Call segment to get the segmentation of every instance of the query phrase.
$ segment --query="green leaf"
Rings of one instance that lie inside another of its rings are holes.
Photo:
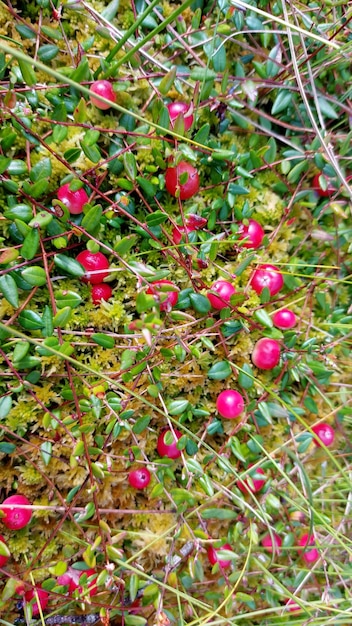
[[[151,197],[155,196],[157,189],[156,185],[155,185],[148,180],[141,176],[137,176],[136,179],[143,191],[148,197]]]
[[[21,326],[27,330],[37,330],[43,328],[43,322],[41,316],[37,313],[31,310],[24,309],[19,315],[18,320]]]
[[[145,626],[147,622],[147,619],[141,616],[131,614],[127,614],[125,615],[124,616],[124,623],[128,626]]]
[[[134,246],[138,238],[137,235],[132,234],[134,235],[130,235],[123,238],[114,245],[114,251],[115,251],[121,256],[123,256],[128,253],[130,249]]]
[[[11,275],[7,274],[2,275],[4,276],[0,276],[0,289],[3,294],[4,298],[13,306],[17,308],[19,304],[18,289],[15,281]]]
[[[64,328],[70,319],[71,318],[72,310],[70,306],[64,306],[66,307],[61,307],[54,317],[53,318],[53,324],[54,328],[61,327],[59,328]]]
[[[66,159],[69,164],[73,163],[79,159],[81,155],[82,150],[79,148],[71,148],[67,150],[63,154],[65,161]]]
[[[21,254],[25,260],[32,260],[35,256],[38,250],[40,238],[38,229],[34,228],[29,231],[25,237],[25,239],[21,248]]]
[[[8,173],[12,176],[19,176],[27,172],[27,166],[25,162],[25,161],[18,159],[13,159],[7,169]]]
[[[25,204],[17,204],[7,209],[4,213],[4,218],[12,220],[18,219],[26,223],[27,223],[32,219],[33,215],[32,209],[29,205]]]
[[[166,222],[169,218],[168,215],[163,212],[159,210],[158,210],[150,214],[148,214],[146,218],[146,222],[149,227],[154,227]]]
[[[261,324],[265,327],[267,328],[271,328],[273,327],[273,323],[272,319],[264,309],[259,309],[254,312],[253,317]]]
[[[148,426],[151,420],[151,418],[148,414],[137,419],[135,423],[132,428],[132,432],[136,434],[141,434]]]
[[[250,365],[246,363],[244,363],[242,367],[242,371],[239,371],[238,376],[238,384],[244,389],[250,389],[253,385],[254,382],[253,373],[252,369]]]
[[[12,407],[12,397],[9,395],[1,397],[0,400],[0,419],[4,419],[9,413]]]
[[[82,220],[81,225],[89,234],[95,234],[98,228],[99,228],[102,216],[102,209],[100,205],[92,206],[84,216]]]
[[[35,39],[37,35],[35,31],[36,30],[31,29],[28,25],[24,24],[16,24],[15,28],[22,38],[29,39]]]
[[[52,167],[50,158],[43,158],[37,163],[33,167],[30,172],[30,178],[33,183],[42,179],[46,179],[50,178],[52,171]]]
[[[47,192],[49,185],[49,181],[45,179],[40,179],[35,183],[31,185],[26,181],[23,184],[23,191],[28,195],[35,199],[37,199],[41,196]]]
[[[55,299],[57,307],[61,309],[67,307],[75,308],[79,306],[82,301],[82,297],[76,292],[68,290],[61,290],[55,293]]]
[[[211,305],[209,299],[205,296],[201,294],[195,293],[190,293],[189,296],[192,307],[199,313],[203,315],[204,315],[210,311],[211,307]]]
[[[0,453],[5,454],[12,454],[16,449],[16,445],[12,443],[4,442],[0,442]]]
[[[115,342],[114,338],[104,333],[96,333],[92,334],[91,339],[97,343],[99,345],[105,348],[110,349],[114,348],[115,344]]]
[[[136,181],[137,171],[136,162],[135,157],[132,152],[125,152],[123,155],[123,160],[125,171],[127,175],[132,181]]]
[[[51,459],[52,455],[52,444],[50,441],[46,441],[41,444],[40,449],[41,456],[46,467],[49,463]]]
[[[86,145],[84,141],[80,141],[80,145],[85,155],[88,159],[94,163],[98,163],[99,162],[101,158],[101,154],[99,149],[97,145],[96,144],[90,145]]]
[[[21,272],[22,276],[30,285],[35,286],[42,286],[47,283],[47,276],[45,271],[42,267],[38,266],[33,266],[26,268]]]
[[[26,356],[28,352],[30,347],[30,343],[27,341],[19,341],[15,346],[13,354],[13,361],[19,361]]]
[[[24,82],[29,86],[35,85],[37,82],[37,78],[32,66],[29,62],[22,59],[18,59],[18,63]]]
[[[167,406],[168,413],[173,416],[175,415],[179,415],[181,414],[189,408],[190,404],[188,400],[175,400],[168,403]]]
[[[81,277],[85,275],[85,270],[83,266],[79,262],[74,259],[63,254],[58,254],[54,256],[54,262],[59,268],[63,270],[67,273],[77,277]]]
[[[205,123],[198,131],[194,137],[194,141],[202,145],[206,144],[207,141],[209,136],[210,130],[210,125],[209,123]]]
[[[287,109],[293,102],[293,93],[288,90],[280,89],[276,98],[273,104],[271,114],[275,115]]]
[[[208,508],[210,509],[205,509],[201,511],[201,517],[204,519],[212,519],[227,520],[236,519],[239,513],[233,510],[217,508]]]
[[[326,117],[330,119],[338,119],[339,115],[327,99],[322,97],[323,96],[318,96],[318,102],[320,109],[321,113]]]
[[[177,70],[176,66],[173,66],[171,70],[163,77],[159,84],[158,88],[159,90],[162,95],[166,95],[173,85],[176,77],[176,70]]]
[[[62,143],[66,138],[68,134],[68,128],[65,126],[55,125],[53,129],[52,137],[54,142],[58,144]]]
[[[215,380],[223,380],[230,376],[232,374],[232,370],[230,365],[228,361],[220,361],[216,363],[209,369],[208,374],[208,378]]]

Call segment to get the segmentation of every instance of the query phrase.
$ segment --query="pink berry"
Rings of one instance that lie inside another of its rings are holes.
[[[209,561],[211,565],[215,565],[217,562],[221,568],[228,568],[231,564],[232,560],[219,559],[217,555],[217,552],[223,550],[231,550],[232,552],[232,547],[230,544],[226,543],[224,545],[219,548],[214,548],[213,546],[209,546],[207,549],[207,554]]]
[[[32,607],[32,615],[35,616],[39,614],[39,606],[40,605],[42,611],[44,611],[48,604],[49,600],[49,593],[43,589],[39,585],[35,589],[31,589],[25,592],[24,596],[26,603],[28,603],[34,600]],[[38,599],[40,601],[38,606]]]
[[[207,220],[195,214],[189,214],[185,220],[185,226],[181,225],[173,228],[172,233],[172,237],[173,241],[177,246],[182,241],[183,237],[186,232],[188,233],[203,228],[207,224]]]
[[[26,509],[21,506],[22,504],[27,506],[31,505],[30,501],[24,496],[19,494],[8,497],[1,503],[4,505],[12,505],[11,508],[0,508],[4,515],[1,520],[9,530],[18,530],[25,527],[30,522],[32,515],[31,509]]]
[[[139,468],[134,470],[129,473],[128,478],[129,483],[133,488],[138,489],[145,489],[149,485],[151,478],[151,474],[147,468]]]
[[[112,103],[116,103],[116,95],[110,82],[106,80],[98,80],[93,83],[90,88],[94,93],[99,95],[110,101]],[[91,95],[90,100],[93,105],[102,110],[106,110],[110,108],[111,105],[103,102]]]
[[[77,255],[76,260],[84,267],[87,272],[82,278],[82,282],[88,282],[92,284],[98,284],[102,282],[108,275],[109,262],[106,256],[100,252],[93,253],[88,250],[84,250]]]
[[[58,585],[67,587],[67,593],[72,594],[79,586],[77,581],[76,583],[75,578],[78,581],[79,576],[77,571],[72,575],[69,570],[66,573],[62,575],[57,578],[57,583]],[[71,571],[74,572],[74,570]]]
[[[161,311],[169,311],[177,304],[178,298],[178,288],[172,282],[168,280],[163,279],[158,281],[153,282],[148,288],[146,292],[147,294],[151,294],[156,296],[156,298],[160,301],[159,306]],[[172,287],[174,289],[167,289],[163,290],[163,285]]]
[[[235,293],[235,289],[233,285],[229,282],[224,280],[216,280],[211,287],[211,292],[207,293],[207,297],[211,304],[214,309],[221,310],[226,307],[230,305],[230,300],[231,296]],[[219,295],[211,293],[214,292]]]
[[[165,186],[168,192],[174,197],[178,196],[182,201],[190,198],[198,192],[199,188],[199,177],[197,169],[187,162],[182,161],[174,167],[167,167],[165,174]]]
[[[251,357],[253,364],[260,369],[267,370],[272,369],[278,365],[280,358],[280,345],[278,341],[273,339],[267,338],[261,338],[255,345]]]
[[[10,557],[9,556],[1,555],[0,553],[0,567],[1,567],[5,566]],[[4,537],[1,534],[0,536],[0,541],[4,544],[6,545]]]
[[[241,223],[239,224],[238,233],[240,236],[240,240],[246,239],[246,240],[241,247],[249,249],[255,249],[261,246],[265,234],[263,227],[255,220],[249,218],[248,224]]]
[[[244,408],[244,400],[242,396],[239,392],[229,389],[231,390],[225,390],[220,393],[217,399],[216,404],[217,410],[222,417],[229,419],[233,419],[239,416],[243,412]]]
[[[187,131],[192,126],[194,117],[192,113],[193,107],[184,102],[177,101],[167,104],[171,125],[173,127],[178,117],[184,120],[184,129]]]
[[[307,565],[309,565],[315,562],[319,559],[319,554],[318,549],[314,548],[310,550],[300,550],[303,559]],[[314,546],[315,542],[314,538],[307,533],[302,535],[299,541],[298,546],[305,548],[309,546]]]
[[[268,533],[262,538],[261,542],[262,546],[266,548],[268,552],[272,553],[273,551],[273,544],[272,539],[269,533]],[[278,555],[279,554],[281,546],[282,546],[282,540],[278,534],[274,533],[273,534],[274,541],[275,547],[274,545],[275,551]]]
[[[293,600],[290,597],[285,603],[285,605],[291,613],[295,611],[300,610],[301,607]]]
[[[331,197],[338,189],[335,182],[330,179],[329,177],[321,173],[319,173],[314,176],[312,183],[312,186],[315,192],[321,197]],[[323,179],[325,182],[325,186],[324,184],[325,189],[322,188],[320,180]]]
[[[260,467],[249,473],[251,480],[246,479],[237,481],[236,485],[242,493],[255,493],[259,491],[264,487],[266,480],[255,477],[259,474],[265,475],[264,470]]]
[[[181,455],[181,451],[177,447],[177,441],[181,438],[182,434],[177,430],[173,428],[173,433],[170,428],[166,428],[159,435],[157,443],[157,451],[160,456],[165,457],[163,456],[173,459],[178,459]],[[165,437],[167,433],[170,433],[173,438],[173,442],[170,444],[165,442]]]
[[[335,431],[329,424],[325,423],[321,423],[312,427],[312,430],[319,439],[314,438],[314,442],[316,446],[321,447],[321,442],[328,447],[332,445],[334,440],[335,435]]]
[[[253,272],[250,283],[251,286],[259,295],[266,286],[269,290],[271,296],[272,296],[278,293],[282,288],[284,284],[283,277],[279,270],[274,265],[268,264],[262,264]]]
[[[281,309],[273,314],[272,320],[274,325],[278,328],[283,330],[292,328],[296,325],[297,321],[296,315],[289,309]]]
[[[105,283],[99,283],[94,285],[93,285],[91,293],[93,303],[98,304],[103,300],[107,301],[112,295],[112,289],[109,284]]]
[[[82,186],[80,189],[73,191],[70,188],[70,183],[66,183],[58,189],[57,193],[57,197],[67,208],[72,215],[80,214],[83,210],[83,206],[88,202],[88,196],[84,188]]]

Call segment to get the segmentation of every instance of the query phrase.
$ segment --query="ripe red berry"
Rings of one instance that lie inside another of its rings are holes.
[[[80,189],[73,191],[70,188],[70,183],[66,183],[58,189],[57,193],[57,197],[67,208],[72,215],[80,214],[83,210],[83,206],[88,202],[88,196],[84,188],[82,186]]]
[[[183,237],[186,232],[188,233],[203,228],[207,224],[207,220],[195,214],[189,214],[185,220],[185,226],[181,225],[173,228],[172,233],[172,237],[173,241],[177,246],[181,242]]]
[[[88,282],[92,284],[98,284],[102,282],[104,278],[108,276],[109,272],[105,270],[109,269],[109,262],[106,256],[100,252],[93,253],[88,250],[84,250],[77,255],[76,260],[84,267],[87,272],[82,278],[82,282]]]
[[[266,286],[269,290],[271,296],[272,296],[278,293],[282,288],[284,284],[283,277],[279,270],[274,265],[268,264],[261,264],[253,273],[250,282],[251,286],[259,295]]]
[[[4,515],[1,520],[9,530],[18,530],[25,527],[30,522],[32,515],[31,509],[24,509],[21,505],[27,506],[31,505],[30,501],[23,495],[18,494],[6,498],[1,505],[11,505],[11,508],[0,508]]]
[[[226,543],[224,545],[219,548],[214,548],[213,546],[209,546],[207,549],[207,554],[209,561],[211,565],[216,565],[214,564],[219,563],[220,567],[223,568],[228,568],[231,564],[232,560],[219,559],[217,555],[218,551],[225,550],[231,550],[232,552],[232,547],[230,544]]]
[[[296,325],[297,321],[296,315],[289,309],[281,309],[273,314],[272,320],[274,325],[278,328],[283,330],[292,328]]]
[[[94,304],[98,304],[103,300],[107,301],[112,295],[112,289],[109,284],[105,283],[100,283],[93,285],[91,292],[92,300]]]
[[[179,116],[183,119],[184,123],[184,128],[186,131],[192,126],[194,117],[192,113],[193,107],[184,102],[177,101],[167,104],[171,125],[173,128],[176,120]]]
[[[330,179],[329,177],[322,173],[317,173],[314,177],[312,181],[312,187],[317,194],[321,197],[330,197],[336,192],[338,188],[335,182]],[[325,181],[324,186],[324,190],[321,185],[321,180]]]
[[[169,311],[177,304],[178,298],[178,288],[170,280],[161,279],[161,280],[153,282],[148,288],[146,292],[147,294],[151,294],[156,296],[156,298],[160,301],[159,305],[160,311]],[[162,286],[169,286],[173,289],[164,288]]]
[[[229,419],[233,419],[239,416],[243,412],[244,408],[244,400],[241,394],[234,390],[223,390],[219,395],[216,402],[217,411],[219,412],[222,417]]]
[[[49,599],[49,593],[43,589],[39,586],[36,587],[25,592],[24,596],[26,603],[32,602],[32,615],[35,616],[39,614],[39,604],[43,612],[48,605]]]
[[[293,600],[290,597],[285,603],[285,605],[288,609],[291,612],[295,611],[300,610],[301,607]]]
[[[106,80],[98,80],[93,83],[90,88],[94,93],[99,95],[110,101],[112,103],[116,103],[116,95],[110,82]],[[90,96],[90,100],[93,105],[102,110],[106,110],[110,108],[110,105],[101,101],[93,96]]]
[[[268,533],[262,538],[261,542],[262,546],[266,548],[268,552],[272,553],[273,551],[273,544],[272,539],[269,533]],[[280,553],[280,549],[282,545],[282,540],[278,534],[274,533],[273,532],[274,544],[275,551],[278,555]]]
[[[157,451],[160,456],[165,457],[163,456],[173,459],[178,459],[181,455],[181,451],[177,447],[177,441],[181,438],[182,434],[177,429],[173,429],[173,433],[170,428],[166,428],[159,435],[157,442]],[[173,440],[171,444],[165,442],[165,437],[169,432]]]
[[[128,478],[129,483],[133,488],[142,490],[146,488],[149,484],[151,479],[151,475],[148,469],[143,467],[144,468],[139,468],[134,470],[129,473]]]
[[[5,566],[10,557],[5,555],[1,555],[0,553],[0,567],[1,567]],[[2,542],[7,548],[4,537],[1,534],[0,537],[0,542]]]
[[[255,345],[251,357],[253,364],[260,369],[268,370],[272,369],[278,365],[280,358],[280,345],[278,341],[273,339],[267,338],[261,338]]]
[[[236,485],[242,493],[255,493],[261,490],[265,484],[266,480],[265,479],[261,479],[257,477],[258,474],[265,475],[263,469],[259,467],[249,473],[250,480],[246,479],[237,481]]]
[[[76,583],[76,579],[78,581],[79,576],[77,571],[73,575],[74,570],[70,568],[66,573],[62,575],[57,577],[57,583],[58,585],[67,587],[67,593],[72,594],[79,586],[77,581]],[[71,569],[71,574],[70,572]]]
[[[187,162],[182,161],[174,167],[167,167],[165,174],[165,185],[168,192],[174,197],[179,196],[182,201],[190,198],[198,192],[199,188],[199,176],[196,168]]]
[[[240,223],[239,225],[238,232],[240,240],[246,239],[246,241],[240,246],[249,249],[255,249],[261,246],[265,233],[263,227],[255,220],[249,218],[248,224]]]
[[[319,559],[319,552],[315,547],[310,550],[298,550],[302,553],[302,557],[306,564],[309,565],[315,562]],[[309,546],[315,546],[315,542],[314,537],[310,536],[307,532],[300,537],[298,545],[303,548],[307,548]]]
[[[235,293],[235,289],[233,285],[229,282],[224,280],[216,280],[211,287],[211,291],[206,295],[214,309],[221,310],[226,307],[230,305],[230,300],[231,296]],[[216,295],[211,292],[215,292],[219,295]]]
[[[89,596],[92,597],[98,593],[98,588],[96,583],[98,576],[94,569],[88,569],[80,573],[79,580],[80,584],[79,589],[81,593],[87,587],[89,591]],[[83,584],[83,580],[86,581]]]
[[[328,447],[332,445],[334,440],[335,434],[334,430],[329,424],[325,423],[321,423],[312,427],[312,430],[319,439],[314,438],[314,444],[319,447],[321,447],[321,442]]]

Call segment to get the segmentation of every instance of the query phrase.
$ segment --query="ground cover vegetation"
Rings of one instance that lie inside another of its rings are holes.
[[[0,293],[0,358],[2,367],[0,413],[0,624],[123,624],[133,626],[324,624],[351,625],[352,412],[350,403],[351,274],[351,10],[346,2],[332,1],[133,0],[91,1],[0,1]]]

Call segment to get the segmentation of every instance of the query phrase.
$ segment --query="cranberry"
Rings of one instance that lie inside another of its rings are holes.
[[[272,539],[269,533],[268,533],[262,538],[261,542],[262,546],[266,548],[268,552],[272,553],[273,551],[273,544]],[[273,532],[274,544],[274,548],[276,553],[279,554],[281,546],[282,546],[282,540],[278,534],[274,533]]]
[[[159,306],[161,311],[169,311],[177,304],[178,298],[178,288],[170,281],[163,279],[158,281],[153,282],[147,289],[146,293],[155,295],[160,301]],[[174,288],[171,290],[163,290],[163,285],[168,285]]]
[[[9,559],[9,556],[1,555],[0,553],[0,567],[2,567],[6,564]],[[1,534],[0,536],[0,542],[1,542],[6,545],[4,537]]]
[[[84,188],[82,186],[80,189],[73,191],[70,188],[70,183],[66,183],[58,189],[57,193],[57,197],[67,208],[72,215],[81,214],[83,210],[83,206],[88,202],[88,196]]]
[[[272,320],[274,325],[278,328],[283,330],[292,328],[296,325],[297,321],[296,315],[289,309],[281,309],[273,314]]]
[[[268,370],[272,369],[278,365],[280,358],[280,345],[278,341],[274,339],[266,338],[261,338],[255,345],[251,357],[253,364],[260,369]]]
[[[177,101],[167,104],[171,125],[173,128],[178,116],[183,120],[184,124],[184,128],[187,132],[193,123],[194,117],[192,113],[193,107],[184,102]]]
[[[293,600],[290,598],[286,601],[285,605],[291,613],[295,611],[300,610],[301,607]]]
[[[82,587],[87,587],[89,591],[89,596],[94,596],[99,591],[96,584],[97,576],[97,572],[93,569],[89,569],[84,571],[78,570],[70,566],[67,571],[62,575],[57,578],[57,584],[67,587],[67,593],[72,594],[77,588],[81,594],[84,588]],[[94,576],[95,577],[87,583],[83,586],[81,580],[84,576],[85,580],[89,579]]]
[[[25,592],[24,597],[26,602],[29,603],[34,599],[32,606],[32,615],[35,616],[39,614],[39,606],[43,612],[47,606],[49,601],[49,593],[43,589],[39,586],[36,587]],[[38,606],[38,599],[40,601]]]
[[[129,473],[128,478],[129,483],[133,488],[138,489],[142,489],[146,488],[149,484],[151,479],[151,474],[147,468],[139,468],[134,470]]]
[[[229,389],[221,392],[218,397],[216,403],[217,410],[222,417],[229,419],[233,419],[239,416],[243,412],[244,406],[244,400],[240,393],[234,390]]]
[[[209,561],[211,565],[215,565],[217,562],[221,568],[228,568],[231,564],[231,560],[219,559],[217,555],[217,552],[223,550],[231,550],[232,552],[232,546],[227,543],[225,544],[219,548],[214,548],[213,546],[209,546],[207,549],[207,554]]]
[[[172,237],[173,241],[177,246],[182,241],[184,234],[203,228],[206,224],[207,220],[195,214],[189,214],[185,220],[185,226],[181,225],[173,228],[172,233]]]
[[[199,176],[196,168],[191,165],[188,162],[182,161],[174,167],[167,167],[165,174],[165,185],[168,192],[174,197],[178,196],[182,201],[190,198],[198,192],[199,188]]]
[[[116,95],[110,82],[106,80],[98,80],[93,83],[90,88],[94,93],[99,95],[110,101],[112,103],[116,103]],[[111,105],[103,102],[91,95],[90,100],[93,105],[102,110],[106,110],[110,108]]]
[[[221,310],[226,307],[230,305],[230,300],[231,296],[235,293],[235,289],[231,283],[227,281],[223,280],[216,280],[211,287],[211,291],[206,295],[214,309]],[[212,293],[213,292],[217,292],[218,296]]]
[[[321,447],[321,442],[328,447],[333,444],[335,433],[334,429],[330,425],[326,423],[321,423],[314,426],[313,425],[312,430],[319,439],[314,438],[314,442],[316,446]]]
[[[89,596],[93,596],[97,594],[98,592],[98,588],[96,583],[98,576],[95,570],[93,569],[89,569],[80,573],[79,580],[82,583],[79,587],[80,592],[82,593],[83,589],[83,585],[81,580],[84,576],[85,580],[90,579],[92,580],[89,580],[84,585],[84,587],[87,587],[89,591]],[[94,578],[90,578],[94,576]]]
[[[109,262],[106,256],[100,252],[93,253],[88,250],[84,250],[77,255],[76,260],[84,267],[87,272],[82,278],[83,282],[88,282],[92,284],[100,284],[104,278],[108,276],[109,272],[105,270],[109,269]]]
[[[265,475],[264,470],[260,467],[249,473],[251,480],[249,483],[248,479],[240,480],[236,483],[237,486],[242,493],[255,493],[261,490],[265,484],[266,480],[254,477],[259,474]]]
[[[1,520],[5,525],[8,529],[14,530],[18,530],[25,527],[30,521],[32,516],[32,511],[29,509],[22,508],[21,505],[25,505],[27,506],[31,504],[29,500],[25,496],[17,494],[19,495],[14,495],[7,498],[3,501],[2,505],[12,505],[11,508],[1,509],[4,515]]]
[[[338,188],[335,182],[330,179],[329,177],[322,173],[317,173],[314,177],[312,181],[312,187],[317,194],[321,197],[330,197],[336,192]],[[324,184],[325,189],[322,188],[321,183],[322,178],[325,182],[325,186]]]
[[[300,550],[302,553],[302,557],[306,564],[309,565],[315,562],[319,559],[319,554],[318,549],[314,548],[308,551],[304,550]],[[308,546],[315,546],[315,542],[314,538],[307,533],[303,534],[299,540],[299,546],[305,548]]]
[[[240,240],[246,239],[246,241],[240,246],[249,249],[255,249],[261,246],[265,233],[261,225],[255,220],[249,218],[248,225],[241,223],[239,226],[238,233],[240,236]]]
[[[159,435],[157,443],[157,451],[160,456],[165,457],[163,456],[173,459],[178,459],[181,455],[181,451],[177,447],[177,441],[181,438],[182,434],[177,430],[173,428],[173,433],[170,428],[166,428]],[[174,438],[173,442],[170,444],[165,443],[165,435],[170,432]]]
[[[282,288],[284,283],[282,275],[278,269],[274,265],[268,264],[262,264],[253,272],[250,283],[253,288],[259,295],[266,286],[269,290],[271,296],[272,296],[278,293]]]
[[[112,289],[109,284],[105,283],[99,283],[93,285],[91,293],[93,303],[98,304],[103,300],[107,301],[112,295]]]
[[[77,573],[76,576],[70,574],[68,570],[66,573],[62,575],[57,578],[57,583],[58,585],[67,587],[67,591],[70,595],[71,594],[79,587],[78,583],[75,580],[75,578],[78,578]]]

